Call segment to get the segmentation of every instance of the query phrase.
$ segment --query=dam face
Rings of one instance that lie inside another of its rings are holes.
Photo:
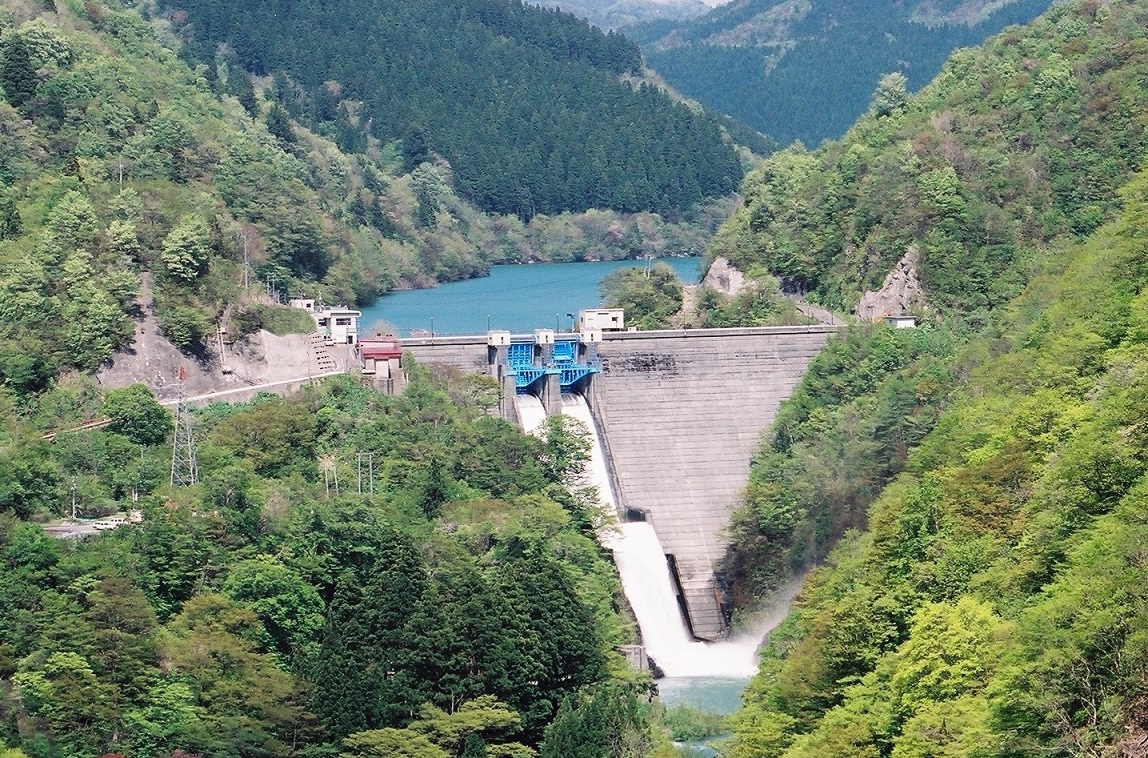
[[[625,508],[644,512],[652,523],[666,553],[672,556],[694,636],[714,640],[726,631],[713,571],[729,544],[722,534],[747,480],[751,462],[782,401],[789,396],[834,329],[823,327],[791,328],[695,330],[672,333],[622,333],[605,335],[599,352],[603,368],[591,384],[590,403],[607,443],[619,499]]]
[[[629,514],[640,512],[652,524],[675,571],[693,635],[702,639],[718,639],[727,631],[713,572],[729,545],[722,533],[747,481],[752,458],[773,421],[780,403],[789,396],[836,326],[785,327],[604,333],[596,351],[602,369],[590,379],[585,395],[600,429],[619,506]],[[448,364],[469,372],[499,374],[485,336],[402,340],[402,345],[422,364]]]

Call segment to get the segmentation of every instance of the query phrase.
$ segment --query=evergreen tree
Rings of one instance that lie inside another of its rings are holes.
[[[257,117],[259,110],[258,101],[250,75],[244,69],[234,65],[229,73],[228,85],[230,90],[251,117]]]
[[[907,78],[899,72],[892,72],[882,77],[875,92],[871,108],[876,116],[887,116],[892,115],[904,108],[907,103]]]
[[[403,173],[410,173],[422,163],[433,159],[432,141],[425,125],[415,124],[408,131],[402,142]]]
[[[648,713],[631,685],[608,682],[583,689],[581,693],[564,701],[552,724],[548,727],[539,752],[539,758],[635,758],[646,754],[652,745]]]
[[[466,738],[464,747],[460,758],[486,758],[488,753],[486,744],[482,737],[476,734],[469,734]]]
[[[423,701],[424,694],[412,675],[410,654],[413,644],[406,627],[408,618],[420,601],[426,581],[422,562],[407,539],[391,531],[374,551],[375,566],[366,585],[352,573],[347,573],[339,583],[329,609],[326,629],[313,676],[317,686],[312,706],[333,734],[342,735],[387,726],[396,726]]]
[[[22,220],[14,200],[9,196],[5,196],[0,199],[0,241],[8,239],[12,239],[20,235],[23,229]]]
[[[271,105],[266,117],[265,122],[269,133],[275,137],[285,146],[291,146],[295,141],[295,136],[290,123],[290,117],[286,109],[280,103],[276,102]]]
[[[2,65],[0,65],[0,80],[8,102],[17,108],[25,105],[35,94],[38,84],[36,73],[32,65],[29,48],[20,34],[13,34],[4,48]]]

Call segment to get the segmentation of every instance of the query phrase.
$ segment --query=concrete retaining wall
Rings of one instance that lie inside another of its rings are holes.
[[[412,353],[418,362],[425,365],[444,365],[453,366],[469,373],[489,373],[488,348],[486,334],[477,336],[420,338],[408,338],[399,341],[404,351]]]

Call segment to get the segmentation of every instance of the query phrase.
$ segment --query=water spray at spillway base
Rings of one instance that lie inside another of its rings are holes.
[[[783,613],[772,614],[755,623],[752,630],[724,641],[708,643],[693,639],[684,620],[667,560],[652,523],[636,520],[600,530],[599,538],[605,547],[613,552],[625,593],[639,624],[646,653],[667,677],[713,677],[748,678],[757,668],[756,650],[765,634],[776,625]],[[580,395],[563,395],[563,414],[582,423],[590,432],[591,454],[587,472],[590,482],[597,487],[602,508],[612,513],[618,512],[599,435],[586,400]],[[535,397],[519,396],[520,407],[526,408],[526,417],[536,418],[542,406]],[[795,592],[796,585],[782,594],[783,608]]]

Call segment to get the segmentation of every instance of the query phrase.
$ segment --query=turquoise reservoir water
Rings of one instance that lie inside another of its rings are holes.
[[[541,328],[557,328],[563,332],[571,328],[570,313],[576,316],[579,309],[600,307],[601,301],[597,285],[608,274],[620,268],[645,266],[645,261],[610,261],[606,262],[506,265],[494,266],[487,277],[445,284],[432,289],[404,291],[387,294],[363,310],[361,335],[368,338],[390,324],[401,338],[432,330],[435,335],[483,334],[490,328],[522,333]],[[674,258],[661,261],[673,267],[685,284],[693,284],[699,280],[701,258]]]
[[[598,285],[605,276],[620,268],[645,266],[645,261],[610,261],[589,263],[536,264],[494,266],[487,277],[445,284],[432,289],[397,292],[386,295],[375,304],[363,309],[361,334],[365,337],[392,327],[400,337],[412,336],[412,332],[441,335],[462,334],[482,334],[491,329],[502,329],[522,334],[538,328],[556,328],[563,332],[571,328],[571,315],[581,309],[601,306]],[[665,678],[658,681],[661,699],[666,705],[686,704],[698,709],[721,714],[732,713],[738,706],[746,679],[700,678]],[[695,284],[700,279],[702,258],[662,259],[673,268],[684,283]],[[712,756],[716,753],[708,744],[683,745],[691,756]]]

